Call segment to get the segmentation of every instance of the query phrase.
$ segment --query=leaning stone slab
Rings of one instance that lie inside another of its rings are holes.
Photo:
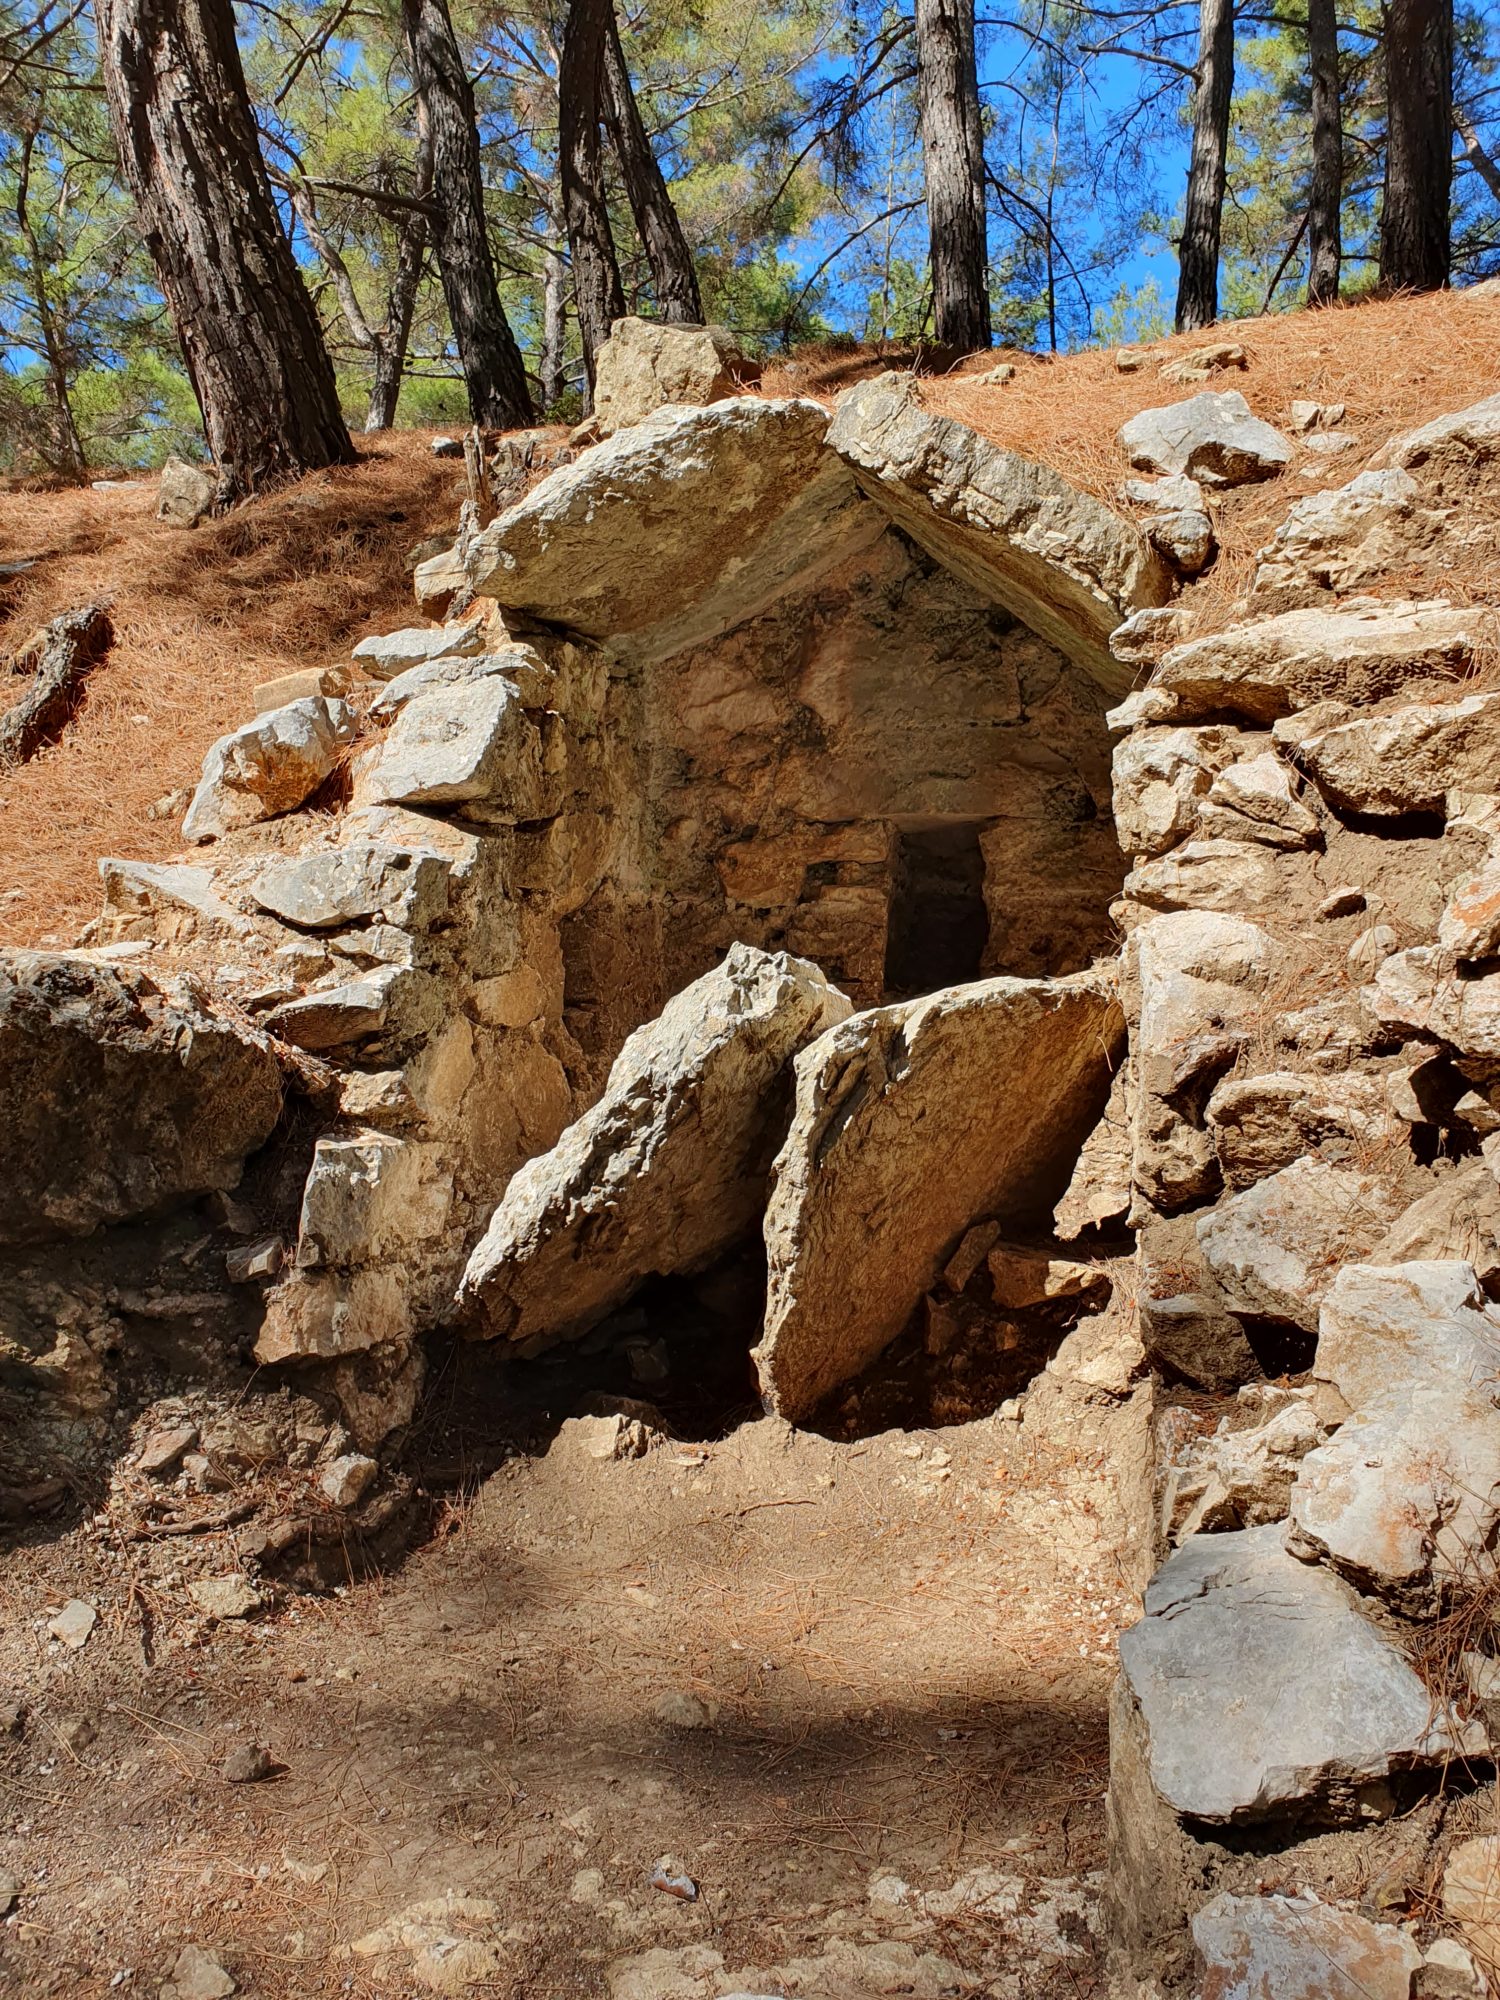
[[[352,658],[374,678],[389,681],[409,668],[442,658],[472,657],[484,651],[485,640],[481,626],[475,620],[426,627],[406,628],[390,634],[367,638],[354,646]]]
[[[1255,415],[1239,391],[1206,391],[1177,403],[1140,412],[1120,429],[1119,442],[1134,468],[1159,474],[1186,475],[1208,486],[1227,487],[1269,478],[1284,470],[1294,456],[1290,441]]]
[[[0,1182],[7,1194],[0,1216],[0,1242],[16,1243],[87,1234],[98,1226],[163,1209],[175,1201],[236,1185],[244,1159],[266,1141],[281,1115],[281,1072],[268,1049],[211,1012],[186,981],[164,988],[140,970],[75,954],[0,953]]]
[[[398,715],[366,789],[372,803],[418,806],[463,805],[475,816],[515,823],[547,817],[555,802],[549,798],[540,734],[516,690],[502,677],[490,676],[437,689],[412,701]]]
[[[1410,2000],[1413,1976],[1422,1963],[1422,1950],[1406,1931],[1318,1901],[1312,1894],[1252,1896],[1220,1895],[1191,1918],[1192,1936],[1204,1970],[1198,2000]]]
[[[1124,693],[1132,678],[1109,653],[1109,634],[1134,611],[1164,605],[1172,592],[1170,574],[1135,525],[1049,468],[987,441],[961,423],[925,410],[913,377],[889,372],[848,390],[838,401],[828,443],[851,465],[867,495],[907,534],[943,565],[1090,671],[1109,690]]]
[[[824,444],[828,413],[810,400],[736,397],[700,409],[668,408],[607,440],[547,477],[478,536],[466,558],[473,591],[636,657],[661,658],[727,631],[874,541],[885,527],[883,517],[860,498],[850,475]]]
[[[272,860],[257,875],[251,891],[258,905],[292,924],[309,929],[324,929],[375,917],[407,929],[425,930],[446,911],[450,860],[438,854],[355,839],[340,847]]]
[[[301,700],[261,715],[218,741],[205,757],[201,779],[184,819],[182,833],[189,842],[200,843],[297,809],[333,771],[342,746],[353,739],[355,715],[345,702],[318,697]]]
[[[1217,1826],[1308,1815],[1340,1822],[1389,1813],[1396,1803],[1387,1781],[1401,1772],[1438,1771],[1456,1756],[1486,1754],[1485,1732],[1443,1710],[1398,1649],[1364,1617],[1354,1591],[1324,1568],[1303,1564],[1285,1550],[1279,1524],[1232,1533],[1193,1536],[1169,1558],[1146,1589],[1144,1619],[1120,1637],[1121,1670],[1149,1731],[1149,1772],[1158,1793],[1179,1816]]]
[[[1342,611],[1298,610],[1234,627],[1176,647],[1165,655],[1152,679],[1152,691],[1173,695],[1180,720],[1229,712],[1267,725],[1326,699],[1365,705],[1405,690],[1423,676],[1452,682],[1472,670],[1488,630],[1488,615],[1469,607],[1396,603]]]
[[[829,1390],[857,1375],[903,1328],[921,1297],[934,1286],[967,1228],[980,1216],[1020,1221],[1051,1208],[1106,1100],[1123,1022],[1111,982],[1091,972],[1057,980],[993,979],[854,1016],[824,1035],[797,1060],[796,1112],[775,1168],[765,1225],[769,1272],[765,1327],[755,1355],[764,1397],[792,1421],[806,1416]]]
[[[728,328],[712,325],[669,324],[632,317],[615,320],[595,362],[594,419],[604,437],[640,422],[665,405],[705,405],[733,395],[759,379],[760,369]]]
[[[790,1095],[787,1068],[797,1050],[849,1012],[849,1001],[806,961],[737,943],[722,965],[677,994],[659,1018],[632,1033],[617,1058],[601,1101],[565,1132],[554,1148],[517,1171],[465,1271],[460,1296],[480,1337],[505,1339],[533,1350],[587,1331],[650,1276],[701,1268],[754,1228],[763,1205],[771,1158],[784,1130]]]

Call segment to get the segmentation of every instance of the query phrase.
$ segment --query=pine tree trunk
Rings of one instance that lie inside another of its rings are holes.
[[[433,146],[434,241],[444,294],[475,422],[501,430],[525,426],[532,417],[531,398],[522,360],[499,296],[486,225],[481,160],[472,88],[444,0],[402,0],[402,17],[413,83],[423,106]]]
[[[385,328],[375,344],[372,386],[364,428],[367,433],[390,429],[395,423],[410,338],[410,331],[428,243],[428,217],[414,208],[401,223],[395,268],[389,292]],[[432,151],[429,124],[419,106],[418,116],[421,129],[413,192],[419,200],[431,194]]]
[[[623,317],[626,309],[609,221],[600,138],[603,56],[612,0],[571,0],[563,35],[559,75],[559,152],[565,215],[572,258],[574,291],[590,394],[594,385],[596,357],[615,319]]]
[[[550,246],[544,253],[542,269],[543,291],[543,320],[541,358],[539,369],[543,410],[556,404],[565,389],[567,265],[559,250]]]
[[[939,342],[965,351],[989,347],[992,337],[988,287],[983,135],[977,82],[974,0],[915,0],[918,99],[929,226],[935,333]]]
[[[1379,252],[1379,278],[1386,287],[1428,290],[1444,287],[1449,281],[1452,160],[1452,102],[1454,28],[1452,0],[1390,0],[1385,11],[1385,67],[1387,102],[1387,157]]]
[[[240,61],[230,0],[96,0],[101,65],[119,152],[203,417],[209,447],[218,468],[221,505],[254,491],[270,480],[354,459],[317,317],[270,196]]]
[[[1174,324],[1179,332],[1213,324],[1218,314],[1218,271],[1234,61],[1234,0],[1201,0],[1198,77],[1193,103],[1193,124],[1184,222],[1179,251],[1179,287]]]
[[[1336,302],[1340,291],[1343,154],[1338,46],[1335,0],[1308,0],[1308,32],[1312,118],[1312,170],[1309,207],[1309,261],[1307,303],[1313,306]]]
[[[642,121],[619,36],[614,7],[610,5],[605,26],[602,73],[604,110],[614,148],[621,165],[626,192],[652,274],[655,299],[667,323],[701,324],[703,311],[692,257],[666,183]]]

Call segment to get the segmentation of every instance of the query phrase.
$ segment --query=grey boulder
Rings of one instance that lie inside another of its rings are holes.
[[[1241,392],[1207,391],[1173,404],[1143,411],[1122,426],[1118,440],[1134,468],[1159,474],[1185,475],[1209,486],[1232,486],[1268,478],[1284,470],[1293,457],[1293,445],[1270,425],[1255,417]]]

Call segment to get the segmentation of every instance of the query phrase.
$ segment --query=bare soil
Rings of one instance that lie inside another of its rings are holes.
[[[68,1528],[31,1527],[0,1559],[0,1693],[25,1711],[0,1748],[0,1866],[19,1894],[0,1930],[0,1990],[29,1996],[157,1993],[185,1943],[215,1951],[243,1993],[271,2000],[457,1992],[681,2000],[735,1991],[814,1996],[990,1992],[1000,2000],[1095,1993],[1108,1697],[1116,1633],[1132,1602],[1121,1479],[1144,1432],[1136,1406],[1044,1375],[1020,1408],[955,1424],[837,1441],[754,1415],[704,1444],[658,1438],[643,1458],[595,1460],[565,1372],[551,1409],[545,1380],[481,1442],[491,1473],[430,1501],[427,1534],[395,1568],[316,1596],[274,1587],[258,1617],[216,1623],[196,1611],[187,1582],[241,1569],[234,1531],[138,1539],[140,1475],[120,1472],[98,1512]],[[100,1614],[81,1650],[49,1637],[48,1621],[75,1596]],[[259,1783],[227,1784],[224,1757],[248,1741],[268,1748],[274,1772]],[[651,1886],[661,1861],[697,1885],[693,1901]],[[449,1414],[476,1419],[469,1366]],[[232,1491],[198,1510],[232,1512]]]

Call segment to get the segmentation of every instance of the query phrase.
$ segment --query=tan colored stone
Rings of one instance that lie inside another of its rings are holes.
[[[1358,1262],[1380,1239],[1392,1220],[1393,1201],[1387,1188],[1375,1178],[1317,1159],[1302,1159],[1226,1200],[1196,1224],[1201,1253],[1233,1311],[1289,1322],[1311,1332],[1317,1331],[1319,1306],[1342,1262]]]
[[[1310,728],[1296,723],[1277,732],[1291,745],[1298,764],[1332,803],[1348,811],[1384,818],[1441,810],[1448,792],[1493,789],[1500,781],[1500,694],[1475,694],[1444,702],[1410,703],[1373,717],[1342,712],[1325,725],[1309,716]]]
[[[295,809],[331,774],[343,746],[353,739],[356,718],[344,702],[319,697],[302,700],[260,716],[218,741],[204,759],[202,776],[183,821],[183,835],[189,842],[200,843]]]
[[[257,685],[254,690],[254,702],[257,713],[266,713],[298,700],[315,697],[334,698],[345,696],[349,691],[353,678],[347,666],[337,665],[293,672]]]
[[[1172,592],[1169,574],[1136,527],[1050,469],[985,440],[962,424],[923,409],[915,378],[888,372],[856,386],[839,398],[828,442],[853,468],[867,494],[917,543],[991,601],[998,602],[1093,675],[1108,690],[1124,693],[1130,680],[1109,652],[1110,633],[1135,610],[1163,605]]]
[[[1198,2000],[1410,2000],[1413,1977],[1422,1961],[1422,1951],[1406,1930],[1319,1902],[1313,1895],[1223,1896],[1207,1904],[1192,1920],[1193,1939],[1205,1967]]]
[[[1500,1966],[1500,1835],[1483,1835],[1460,1844],[1449,1853],[1443,1876],[1443,1905],[1445,1914],[1458,1924],[1475,1953],[1489,1966]]]
[[[1122,1024],[1111,984],[1096,974],[1052,981],[990,980],[856,1016],[825,1034],[797,1060],[797,1109],[776,1166],[765,1224],[769,1274],[765,1328],[755,1355],[763,1393],[774,1409],[793,1420],[806,1416],[829,1390],[856,1375],[899,1333],[977,1215],[1005,1216],[1049,1206],[1103,1105]]]
[[[737,337],[726,326],[670,324],[639,318],[616,319],[595,360],[594,419],[599,435],[607,436],[644,420],[664,405],[705,405],[733,395],[759,380],[760,366],[747,355]]]

